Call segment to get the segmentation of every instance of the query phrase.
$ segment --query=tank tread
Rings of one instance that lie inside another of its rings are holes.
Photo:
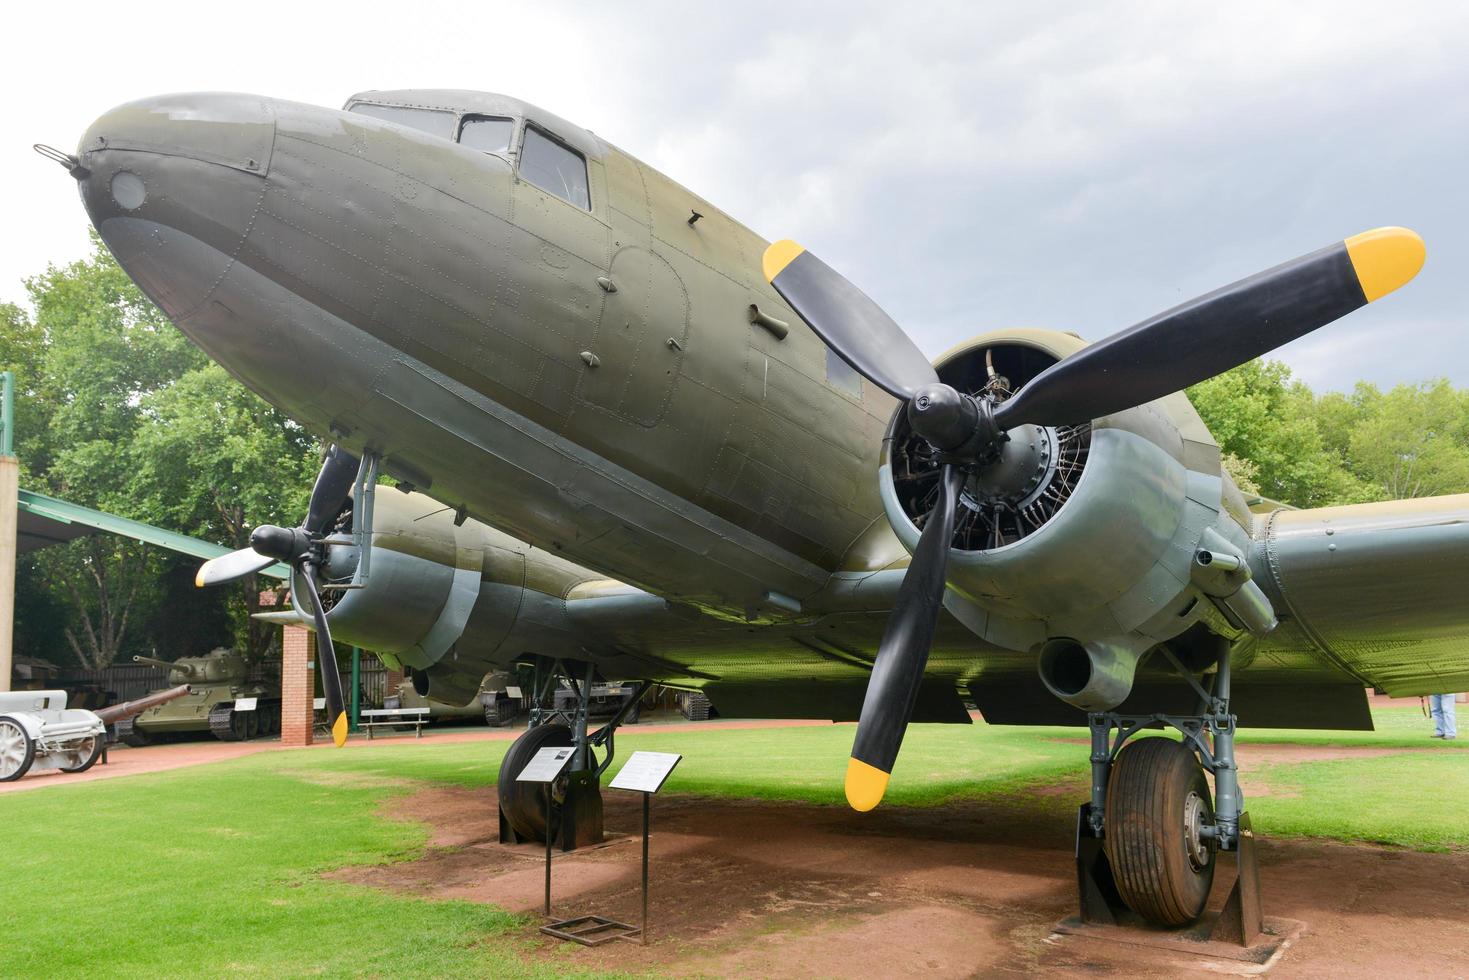
[[[219,740],[233,742],[262,737],[270,737],[279,734],[280,700],[275,698],[268,699],[259,698],[254,714],[258,725],[253,735],[243,735],[235,728],[233,702],[212,705],[209,716],[210,733]]]
[[[232,723],[233,711],[233,702],[213,705],[210,710],[208,719],[211,733],[214,737],[222,741],[232,742],[241,740],[240,735],[236,733]]]
[[[272,737],[280,734],[281,702],[279,698],[259,699],[257,709],[260,719],[259,737]]]
[[[708,720],[710,716],[711,703],[709,698],[703,694],[691,693],[682,698],[682,712],[689,721],[701,721]]]
[[[148,745],[150,740],[144,731],[134,728],[134,718],[128,718],[117,721],[114,726],[115,739],[131,747],[142,747]]]

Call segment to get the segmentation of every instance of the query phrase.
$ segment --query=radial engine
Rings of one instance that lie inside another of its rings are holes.
[[[1220,451],[1184,394],[1179,393],[1082,424],[1058,427],[1022,425],[1010,431],[996,463],[965,475],[947,570],[946,608],[985,641],[1007,649],[1035,652],[1042,681],[1058,697],[1087,711],[1110,710],[1127,698],[1141,657],[1166,640],[1184,657],[1205,633],[1231,638],[1269,633],[1276,623],[1271,604],[1250,575],[1248,508],[1220,464]],[[935,366],[942,381],[970,395],[987,395],[999,405],[1047,367],[1086,345],[1072,334],[1018,328],[981,336],[944,354]],[[940,461],[931,446],[912,431],[902,407],[894,415],[885,439],[880,490],[888,519],[907,550],[913,551],[939,491]]]

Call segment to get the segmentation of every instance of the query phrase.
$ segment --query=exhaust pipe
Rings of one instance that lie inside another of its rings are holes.
[[[1051,638],[1041,645],[1038,661],[1039,674],[1047,689],[1058,698],[1088,712],[1111,710],[1124,701],[1131,691],[1141,654],[1128,645],[1109,640],[1083,642],[1069,638]]]

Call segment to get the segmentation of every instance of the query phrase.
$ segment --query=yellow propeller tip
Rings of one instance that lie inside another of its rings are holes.
[[[199,588],[204,587],[205,569],[202,565],[201,567],[196,573],[194,581],[195,586]]]
[[[764,252],[762,263],[764,276],[768,282],[772,281],[793,261],[804,251],[803,247],[791,240],[787,239],[772,243]]]
[[[850,758],[845,783],[845,794],[850,806],[860,812],[870,811],[881,802],[890,778],[890,774],[855,758]]]
[[[348,720],[345,712],[338,715],[331,728],[332,739],[336,747],[341,747],[345,744],[348,734]]]
[[[1426,248],[1421,237],[1411,230],[1400,227],[1384,227],[1361,233],[1345,240],[1349,257],[1366,299],[1370,303],[1406,284],[1419,272],[1425,262]]]

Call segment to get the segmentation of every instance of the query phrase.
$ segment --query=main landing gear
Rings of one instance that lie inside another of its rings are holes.
[[[1081,921],[1088,923],[1120,924],[1138,916],[1150,924],[1171,927],[1190,925],[1203,914],[1220,854],[1233,854],[1238,872],[1236,882],[1208,938],[1250,946],[1264,929],[1254,840],[1239,788],[1234,758],[1235,716],[1230,713],[1230,656],[1222,643],[1209,689],[1164,646],[1161,652],[1200,698],[1197,715],[1121,715],[1111,712],[1090,713],[1092,786],[1090,801],[1079,808],[1076,854]],[[1161,737],[1134,738],[1143,729],[1171,727],[1183,735],[1181,742]],[[1214,776],[1212,798],[1205,770]]]
[[[599,780],[614,758],[614,731],[643,698],[651,682],[644,681],[606,724],[592,733],[587,732],[588,709],[596,668],[588,662],[580,683],[561,660],[535,659],[534,701],[527,731],[514,741],[502,760],[498,780],[500,838],[501,843],[546,842],[548,834],[566,852],[603,840],[603,812]],[[539,749],[553,746],[573,746],[577,749],[568,770],[552,786],[548,828],[545,795],[538,784],[521,784],[515,779]],[[569,710],[554,709],[554,692],[559,678],[566,678],[576,695],[575,706]],[[594,750],[602,752],[600,761]]]

